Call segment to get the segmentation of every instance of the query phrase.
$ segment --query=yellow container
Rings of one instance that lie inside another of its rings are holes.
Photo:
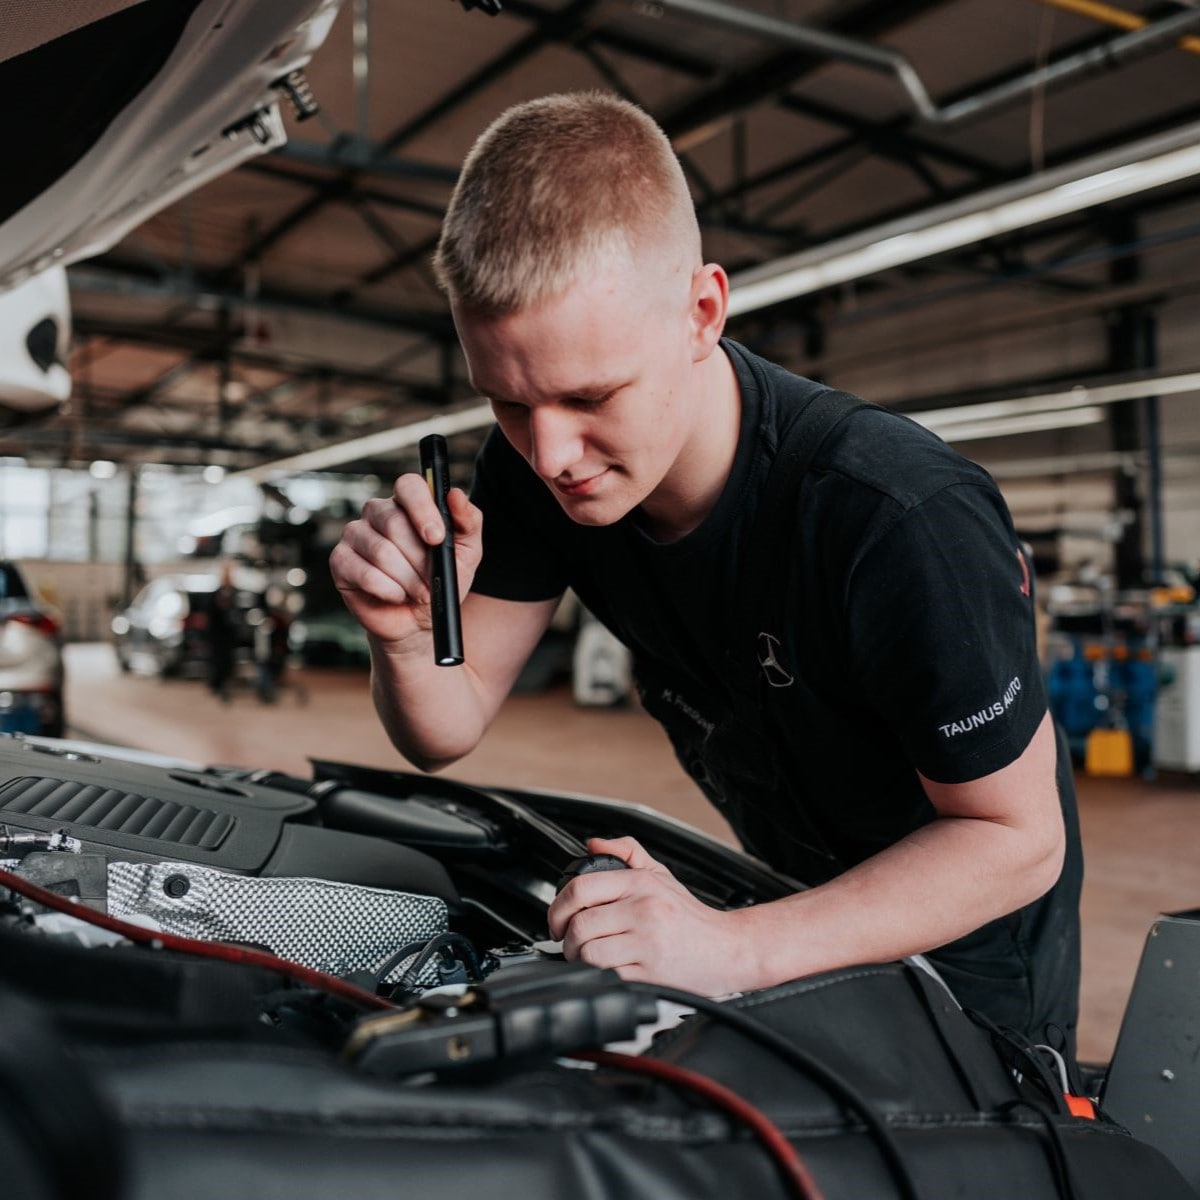
[[[1128,777],[1134,774],[1134,757],[1132,739],[1128,729],[1095,729],[1088,736],[1085,755],[1085,772],[1092,776]]]

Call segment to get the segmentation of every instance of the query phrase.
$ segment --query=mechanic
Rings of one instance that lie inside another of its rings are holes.
[[[1032,586],[1008,512],[992,478],[917,425],[881,408],[861,407],[822,440],[789,505],[758,510],[785,422],[804,402],[829,390],[764,361],[722,335],[729,293],[726,272],[701,258],[698,223],[680,165],[662,131],[638,108],[600,93],[533,100],[500,116],[469,153],[447,215],[434,265],[448,296],[473,383],[492,403],[497,423],[480,454],[472,497],[452,491],[467,665],[451,671],[433,665],[426,552],[444,533],[424,480],[408,473],[348,526],[330,561],[338,588],[371,639],[373,701],[396,747],[423,770],[438,770],[471,751],[485,732],[568,587],[632,650],[643,704],[665,727],[683,764],[753,854],[812,887],[775,902],[726,912],[702,904],[631,838],[591,839],[590,852],[616,854],[634,869],[582,875],[562,890],[548,917],[569,958],[709,995],[760,988],[830,969],[927,952],[964,1004],[1041,1041],[1052,1023],[1070,1046],[1078,995],[1078,900],[1082,869],[1069,760],[1048,713],[1035,646]],[[763,571],[746,560],[756,521],[786,535],[786,553]],[[740,637],[739,606],[762,607],[756,636]]]

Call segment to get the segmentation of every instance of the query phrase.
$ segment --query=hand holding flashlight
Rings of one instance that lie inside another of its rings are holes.
[[[359,517],[349,522],[330,557],[331,576],[350,612],[373,639],[373,646],[388,654],[416,651],[421,661],[427,661],[430,632],[434,633],[438,661],[451,666],[463,661],[459,615],[459,596],[469,591],[482,554],[482,514],[459,489],[448,489],[448,459],[444,441],[438,454],[434,445],[421,445],[421,473],[409,471],[397,477],[390,496],[367,499]]]
[[[458,666],[464,662],[459,593],[454,541],[453,523],[448,504],[449,480],[448,448],[444,436],[433,434],[420,440],[419,449],[421,470],[443,521],[446,533],[442,542],[429,548],[431,608],[436,663],[440,666]]]

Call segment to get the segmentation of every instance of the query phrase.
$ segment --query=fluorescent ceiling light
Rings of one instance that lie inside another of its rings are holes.
[[[1104,410],[1100,407],[1087,407],[1055,412],[1044,412],[979,421],[964,421],[935,430],[947,443],[955,444],[967,441],[1084,426],[1098,423],[1103,420]]]
[[[246,479],[255,482],[267,481],[276,476],[321,470],[364,458],[384,456],[413,445],[429,434],[449,435],[490,425],[494,420],[490,405],[486,403],[325,447],[230,474],[227,479]]]
[[[956,201],[935,207],[743,272],[731,278],[730,315],[736,315],[915,261],[1087,208],[1154,188],[1200,173],[1200,122],[1164,134]]]
[[[1077,421],[1065,419],[1072,410],[1090,409],[1140,397],[1200,392],[1200,371],[1090,387],[1082,385],[1066,391],[905,414],[951,442],[1043,429],[1060,428],[1092,423],[1094,418]],[[259,482],[282,476],[326,469],[363,458],[384,456],[413,445],[429,433],[448,435],[490,425],[495,420],[489,404],[481,403],[471,407],[261,465],[225,476],[230,480],[239,478]],[[994,424],[999,421],[1038,414],[1055,414],[1058,423],[1021,426]],[[978,432],[988,421],[1001,432]]]
[[[1065,391],[907,414],[913,419],[940,433],[946,427],[968,421],[972,422],[1055,411],[1060,412],[1087,406],[1108,405],[1127,400],[1151,396],[1161,396],[1200,391],[1200,372],[1189,372],[1134,381],[1088,387],[1083,384]]]

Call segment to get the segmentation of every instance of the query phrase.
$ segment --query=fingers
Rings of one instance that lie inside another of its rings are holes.
[[[395,579],[363,558],[343,540],[334,549],[330,556],[330,569],[338,590],[344,593],[360,593],[369,599],[391,604],[402,604],[411,598],[409,591]]]
[[[344,592],[360,592],[371,599],[393,604],[411,602],[422,605],[429,602],[428,569],[428,547],[442,543],[445,533],[444,524],[424,479],[410,472],[396,480],[391,498],[370,500],[364,505],[361,517],[347,525],[340,543],[331,555],[330,564],[338,588]],[[459,488],[450,493],[449,502],[459,536],[479,542],[483,516]]]
[[[577,876],[566,885],[551,905],[547,914],[551,936],[555,939],[562,938],[575,915],[583,910],[610,903],[627,895],[631,880],[627,879],[628,872],[617,870]]]
[[[392,500],[394,509],[404,517],[408,526],[416,535],[422,546],[439,545],[445,538],[444,523],[427,484],[420,475],[409,473],[398,478],[393,488]],[[399,528],[399,522],[392,522],[394,528]]]
[[[611,854],[621,859],[630,867],[636,869],[664,869],[660,863],[647,853],[643,847],[632,837],[622,837],[613,839],[591,838],[587,840],[587,847],[590,854]]]
[[[409,598],[419,603],[428,599],[427,568],[427,552],[409,527],[391,519],[391,514],[377,510],[364,510],[364,518],[347,525],[339,547],[343,549],[336,561],[331,555],[331,564],[340,587],[343,582],[395,603]],[[393,511],[395,506],[385,502]]]
[[[586,943],[575,957],[567,953],[567,959],[582,961],[596,968],[619,970],[624,978],[644,977],[645,973],[639,957],[641,951],[637,939],[628,933],[594,939]]]
[[[570,922],[563,938],[563,953],[567,959],[573,961],[581,957],[581,950],[594,941],[609,938],[632,931],[630,922],[631,906],[615,903],[587,909],[577,912]]]

